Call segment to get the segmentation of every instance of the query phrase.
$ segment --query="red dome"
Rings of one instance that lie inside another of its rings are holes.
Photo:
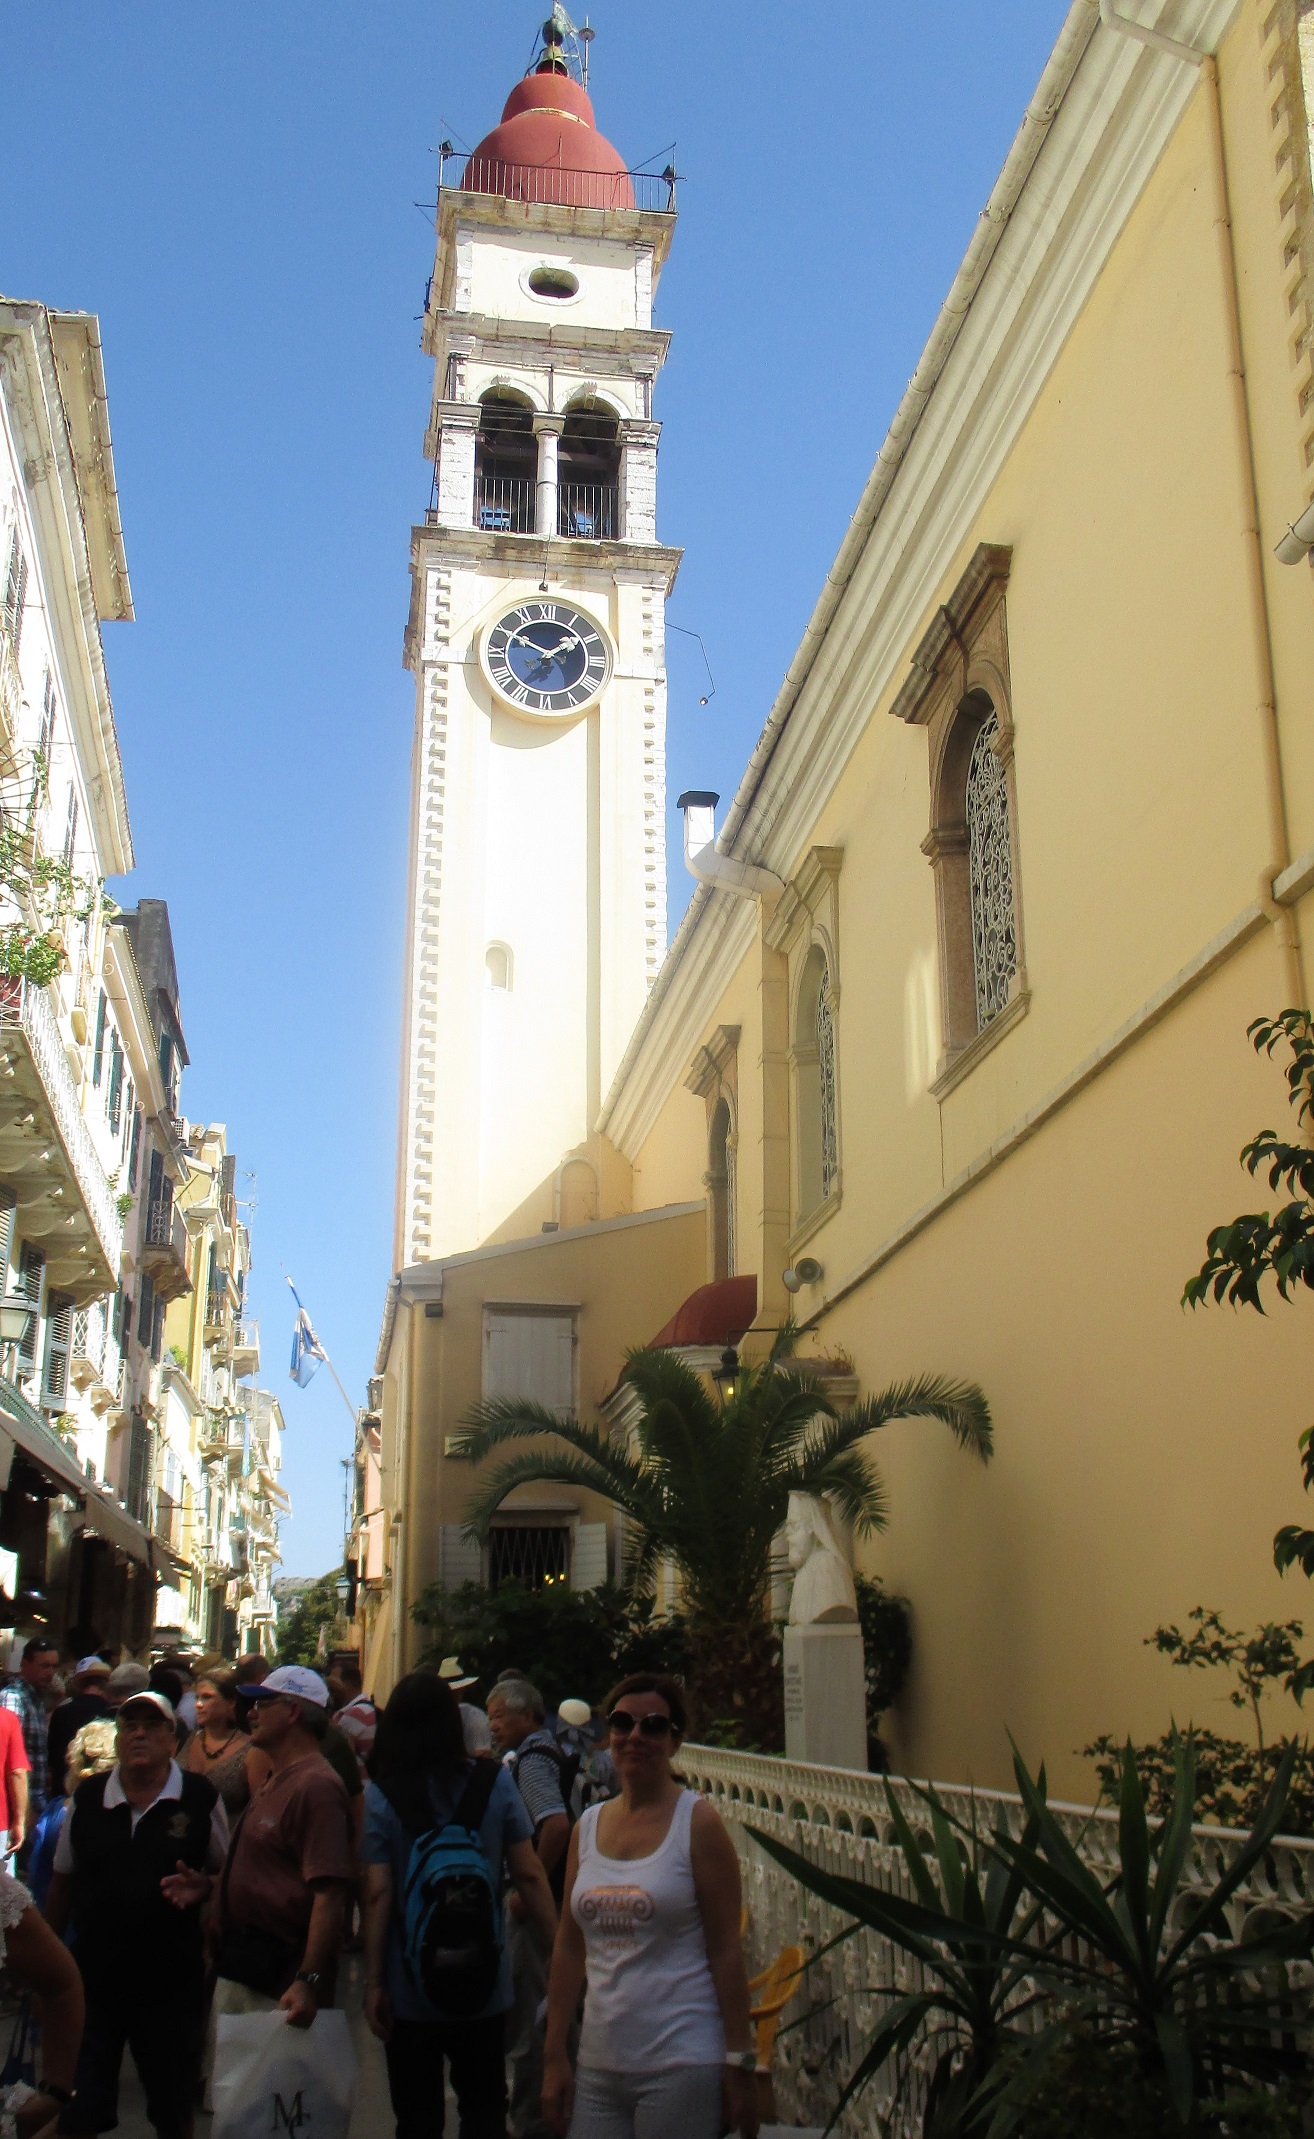
[[[633,188],[618,150],[597,130],[592,105],[584,89],[567,74],[555,70],[528,75],[515,86],[507,100],[500,124],[481,142],[469,159],[462,188],[529,202],[603,208],[633,208]]]

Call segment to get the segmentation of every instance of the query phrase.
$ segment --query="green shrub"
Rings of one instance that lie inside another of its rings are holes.
[[[319,1642],[321,1630],[330,1637],[341,1610],[336,1588],[343,1570],[338,1567],[319,1578],[301,1593],[289,1615],[279,1623],[278,1664],[283,1665],[296,1664],[318,1669],[321,1662]]]
[[[912,1654],[911,1606],[905,1597],[888,1593],[879,1579],[855,1573],[855,1584],[864,1655],[868,1764],[873,1773],[888,1769],[888,1754],[880,1736],[880,1725],[884,1712],[892,1705],[906,1682]]]
[[[453,1591],[429,1584],[411,1610],[414,1619],[434,1635],[424,1661],[435,1662],[454,1654],[485,1695],[501,1671],[518,1667],[538,1688],[551,1708],[568,1696],[598,1703],[617,1679],[635,1670],[661,1670],[683,1675],[688,1662],[684,1624],[679,1618],[656,1619],[651,1597],[637,1598],[611,1584],[589,1591],[573,1591],[557,1585],[536,1592],[508,1582],[493,1590],[469,1581]]]

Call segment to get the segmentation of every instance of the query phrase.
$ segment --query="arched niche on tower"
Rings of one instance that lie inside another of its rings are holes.
[[[621,453],[620,421],[616,409],[600,395],[590,392],[574,396],[564,411],[557,457],[558,499],[558,533],[572,539],[614,540],[620,535],[619,504]]]
[[[531,533],[535,531],[538,469],[538,449],[534,427],[534,405],[527,394],[508,385],[494,385],[481,394],[475,445],[475,525],[496,532]]]

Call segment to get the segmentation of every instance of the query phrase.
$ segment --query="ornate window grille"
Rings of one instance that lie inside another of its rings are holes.
[[[725,1174],[724,1179],[726,1275],[733,1276],[736,1271],[736,1158],[734,1137],[732,1129],[727,1135],[725,1145]]]
[[[980,729],[973,744],[966,783],[966,812],[973,954],[978,1029],[983,1029],[1007,1005],[1010,983],[1018,965],[1012,855],[1006,773],[992,746],[998,731],[997,716],[992,712]]]
[[[823,1202],[834,1190],[838,1175],[838,1157],[833,1016],[831,1004],[829,972],[825,971],[822,976],[817,999],[816,1032],[820,1121],[820,1193]]]

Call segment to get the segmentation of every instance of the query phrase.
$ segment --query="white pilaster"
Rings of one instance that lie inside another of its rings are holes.
[[[558,513],[558,460],[559,442],[564,426],[564,415],[539,413],[534,416],[534,430],[538,445],[538,460],[536,506],[536,528],[539,535],[551,537],[557,533]]]

